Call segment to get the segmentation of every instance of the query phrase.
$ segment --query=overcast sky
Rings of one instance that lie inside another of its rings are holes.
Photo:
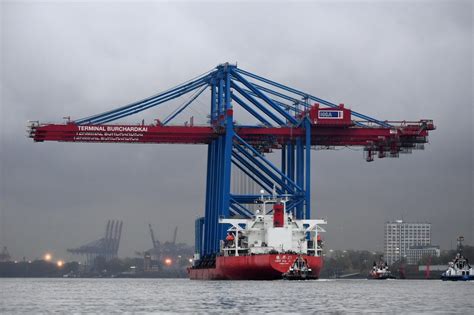
[[[344,103],[356,111],[384,120],[403,120],[434,119],[436,127],[425,150],[398,158],[366,163],[360,150],[313,151],[312,178],[313,216],[328,218],[327,232],[324,236],[330,248],[383,250],[383,222],[396,219],[432,222],[432,242],[444,248],[454,246],[456,237],[463,233],[468,243],[474,244],[473,183],[473,13],[472,2],[454,1],[334,2],[236,2],[223,4],[219,2],[174,3],[162,2],[41,3],[25,1],[18,3],[3,1],[1,5],[0,222],[0,244],[6,245],[14,257],[35,258],[50,250],[58,257],[69,258],[65,250],[102,237],[107,219],[124,220],[120,255],[125,256],[152,247],[146,224],[152,223],[160,240],[171,240],[174,225],[179,227],[178,241],[194,244],[194,219],[203,213],[205,184],[206,146],[55,143],[36,143],[25,137],[26,121],[61,122],[63,117],[82,118],[138,100],[189,79],[225,61],[238,62],[239,67],[337,103]],[[152,120],[172,111],[172,104],[158,111],[144,112],[133,117],[133,121]],[[190,114],[204,120],[207,102]]]

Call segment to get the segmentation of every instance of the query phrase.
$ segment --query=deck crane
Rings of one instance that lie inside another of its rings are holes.
[[[231,193],[231,168],[237,169],[258,185],[267,197],[273,194],[288,198],[287,211],[293,211],[297,218],[310,218],[311,190],[310,183],[311,149],[315,147],[326,149],[337,147],[354,146],[363,148],[366,160],[371,162],[375,158],[398,157],[400,153],[409,153],[413,150],[424,148],[429,132],[435,128],[432,120],[406,121],[386,121],[373,118],[349,109],[342,104],[336,104],[304,92],[225,63],[197,77],[158,94],[113,110],[60,124],[42,124],[32,121],[29,126],[29,135],[35,142],[52,141],[69,142],[202,144],[207,146],[207,173],[204,217],[196,219],[196,251],[203,257],[214,256],[219,250],[219,242],[225,235],[226,228],[218,223],[220,217],[240,216],[245,217],[252,216],[251,206],[260,198],[260,194],[241,194]],[[163,104],[193,91],[188,101],[163,120],[149,125],[142,124],[128,125],[112,123],[120,119]],[[208,125],[171,125],[172,121],[206,91],[210,94],[209,121]],[[252,124],[240,124],[235,121],[235,114],[243,112],[254,120]],[[281,151],[280,166],[268,159],[268,155],[276,150]]]

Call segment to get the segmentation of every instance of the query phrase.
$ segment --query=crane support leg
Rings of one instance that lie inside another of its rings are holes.
[[[299,187],[304,187],[304,148],[303,144],[302,137],[298,137],[296,140],[296,182]],[[303,219],[304,202],[300,202],[296,208],[296,218],[299,219]]]
[[[215,111],[215,115],[211,115],[211,124],[220,128],[224,128],[225,134],[221,135],[209,145],[208,154],[208,162],[206,192],[206,204],[204,224],[204,245],[202,249],[201,256],[212,255],[219,251],[219,240],[225,237],[227,227],[218,223],[220,217],[229,217],[230,211],[230,193],[231,171],[232,152],[234,132],[233,119],[233,112],[231,106],[230,79],[230,73],[228,69],[224,69],[223,75],[218,78],[217,91],[217,99],[215,96],[216,84],[211,83],[211,112]]]
[[[305,121],[305,130],[306,134],[305,141],[306,141],[305,146],[306,153],[305,160],[305,173],[306,171],[305,178],[305,212],[304,219],[310,219],[311,213],[311,125],[310,120],[306,118]]]

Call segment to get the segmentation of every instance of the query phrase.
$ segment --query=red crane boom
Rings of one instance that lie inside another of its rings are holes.
[[[226,131],[221,128],[206,126],[166,126],[158,124],[152,125],[77,125],[73,123],[61,124],[41,124],[33,123],[30,126],[29,135],[36,142],[50,141],[71,142],[132,143],[153,143],[157,144],[164,143],[187,144],[208,144]],[[320,126],[313,123],[311,133],[311,144],[318,146],[364,146],[369,153],[378,152],[381,158],[388,152],[394,155],[401,151],[420,148],[422,144],[427,143],[428,132],[434,129],[433,121],[429,120],[423,120],[416,122],[389,122],[394,128],[375,127],[343,126]],[[236,126],[235,132],[247,142],[257,146],[261,144],[269,149],[275,149],[293,139],[304,136],[304,132],[301,128],[281,127],[242,127]]]

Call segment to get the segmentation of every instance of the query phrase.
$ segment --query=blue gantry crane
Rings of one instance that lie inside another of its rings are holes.
[[[372,161],[376,157],[397,157],[401,153],[408,153],[415,149],[423,149],[430,131],[435,129],[432,120],[406,121],[382,121],[348,109],[342,104],[336,104],[244,70],[226,62],[201,75],[161,93],[113,110],[60,124],[41,124],[37,122],[30,123],[29,136],[37,142],[48,141],[114,143],[151,143],[202,144],[207,145],[207,161],[206,192],[204,216],[196,220],[196,250],[202,258],[212,256],[219,252],[219,242],[225,235],[226,227],[218,223],[220,217],[251,217],[253,213],[251,206],[261,197],[260,190],[265,196],[275,195],[288,198],[287,211],[292,211],[298,219],[311,217],[311,149],[315,147],[326,149],[342,146],[362,146],[367,161]],[[171,101],[184,95],[190,95],[189,99],[178,107],[167,117],[147,125],[143,122],[135,125],[111,124],[115,121]],[[182,125],[171,124],[178,116],[205,92],[210,93],[209,122],[205,125],[196,125],[189,123]],[[260,191],[250,193],[236,193],[231,191],[232,168],[238,170],[255,183]],[[236,122],[236,115],[244,112],[250,122],[244,124]],[[279,163],[275,163],[268,155],[280,151]]]

